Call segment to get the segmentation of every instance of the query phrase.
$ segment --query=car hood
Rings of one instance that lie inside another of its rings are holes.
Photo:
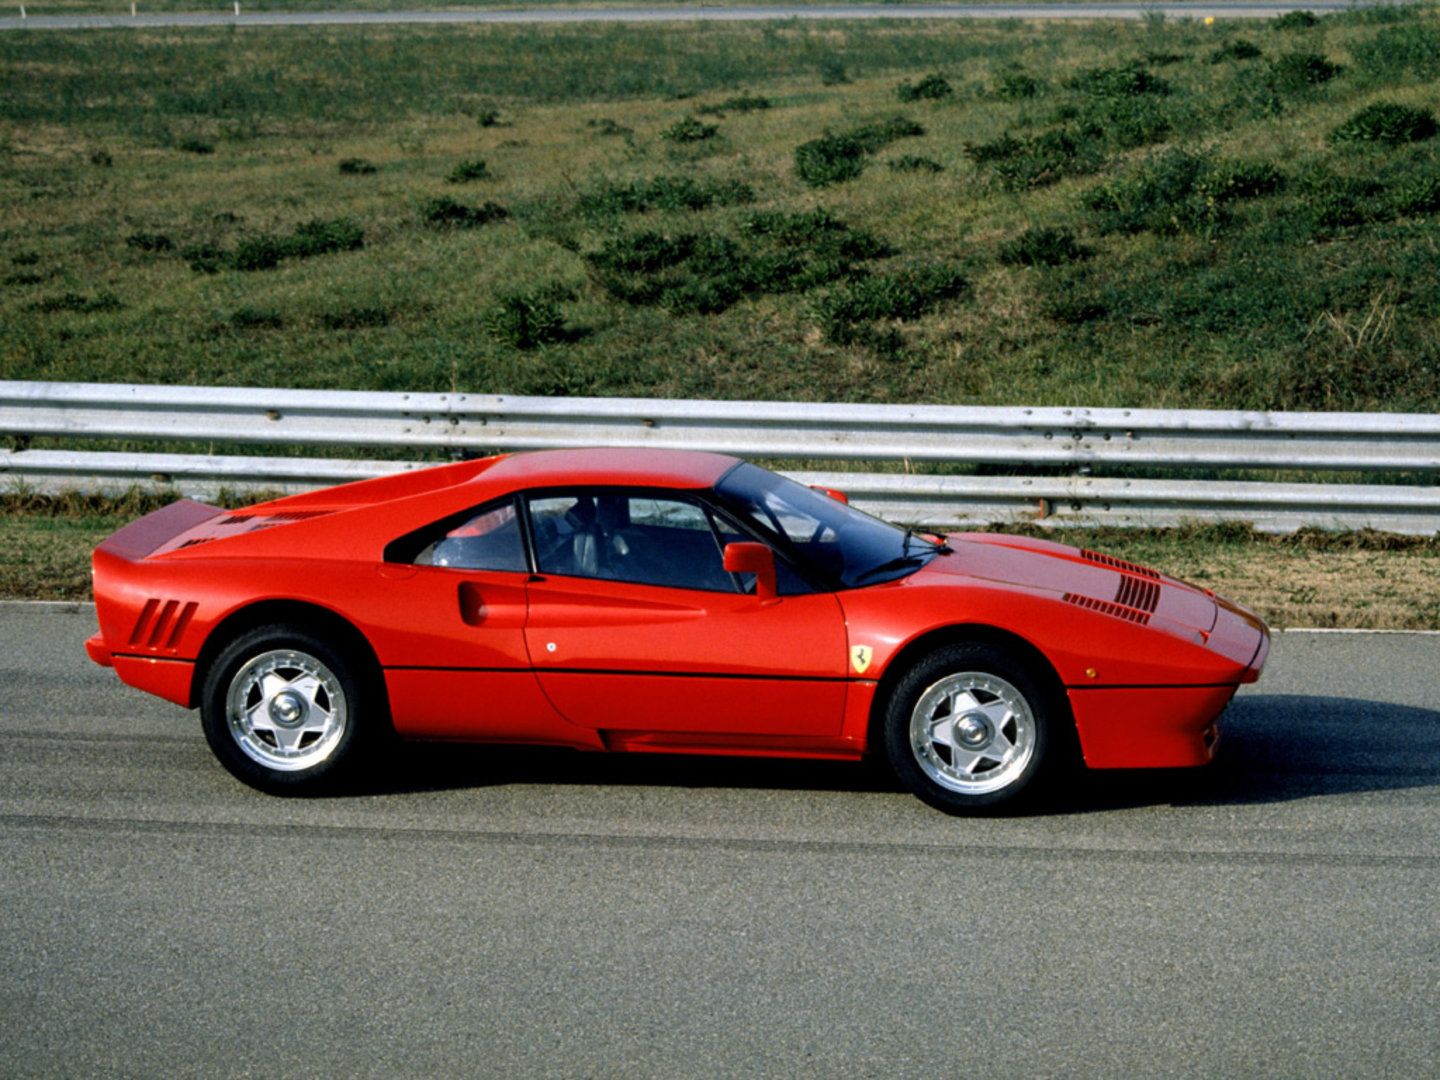
[[[1031,537],[983,533],[965,533],[946,537],[950,551],[931,560],[915,577],[960,576],[1052,593],[1065,603],[1100,612],[1143,625],[1156,621],[1208,635],[1215,627],[1219,610],[1214,594],[1144,566],[1097,552]]]

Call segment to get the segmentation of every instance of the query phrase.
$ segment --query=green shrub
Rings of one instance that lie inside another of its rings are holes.
[[[323,312],[320,317],[320,323],[325,329],[335,331],[385,327],[389,325],[392,317],[391,309],[381,306],[354,306],[338,310]]]
[[[481,106],[474,110],[473,115],[478,125],[484,129],[500,125],[500,110],[493,106]]]
[[[1022,71],[1002,72],[997,78],[992,91],[995,96],[1002,100],[1022,100],[1034,98],[1044,89],[1044,84],[1038,79]]]
[[[1134,63],[1122,66],[1096,68],[1082,70],[1069,81],[1068,86],[1072,89],[1094,97],[1129,97],[1147,94],[1168,95],[1171,89],[1168,83],[1144,69],[1141,65]]]
[[[864,151],[871,154],[902,138],[923,136],[925,132],[924,126],[909,118],[899,114],[885,119],[858,126],[847,134],[859,143]]]
[[[922,78],[918,83],[912,84],[907,80],[895,87],[897,96],[901,102],[914,102],[922,100],[939,100],[952,96],[954,92],[950,83],[938,72]]]
[[[440,197],[426,201],[421,210],[422,221],[429,226],[448,229],[461,228],[474,228],[507,218],[509,211],[498,203],[488,201],[477,207],[467,206],[447,197]]]
[[[1217,64],[1229,61],[1241,61],[1259,58],[1263,55],[1262,49],[1254,43],[1244,39],[1239,39],[1229,42],[1211,52],[1206,59],[1212,64]]]
[[[270,308],[247,307],[237,308],[229,317],[228,322],[232,328],[240,331],[281,329],[284,325],[284,319],[278,311]]]
[[[1132,149],[1163,141],[1171,130],[1170,120],[1160,99],[1150,96],[1102,98],[1081,115],[1081,130],[1103,138],[1109,145],[1118,149]]]
[[[1291,30],[1308,29],[1317,25],[1319,20],[1312,12],[1305,10],[1297,10],[1285,13],[1271,20],[1270,25],[1273,29],[1284,30]]]
[[[208,242],[184,246],[179,253],[193,271],[205,273],[218,273],[225,260],[225,251]]]
[[[564,287],[551,285],[533,289],[504,293],[482,314],[482,324],[492,336],[518,349],[525,350],[560,340],[565,336],[564,318],[559,303],[574,298],[574,293]]]
[[[250,272],[272,269],[278,266],[287,254],[287,246],[283,238],[267,234],[255,234],[241,239],[234,250],[225,261],[229,268],[241,271]]]
[[[916,155],[904,155],[889,161],[888,166],[892,171],[903,172],[921,172],[938,173],[944,171],[944,166],[930,158]]]
[[[595,130],[596,134],[603,136],[618,136],[623,137],[633,135],[633,129],[622,125],[610,118],[588,120],[586,126]]]
[[[173,250],[174,244],[170,237],[164,234],[141,232],[135,232],[126,237],[126,246],[142,251],[155,253]]]
[[[297,226],[289,238],[283,241],[284,253],[287,257],[304,258],[359,249],[364,246],[364,233],[362,228],[350,218],[313,219]]]
[[[106,150],[97,148],[90,153],[89,160],[92,165],[103,168],[109,168],[113,166],[113,156]]]
[[[717,125],[704,123],[693,115],[684,117],[661,133],[662,138],[680,144],[690,144],[709,140],[717,134],[719,129]]]
[[[1329,137],[1331,142],[1378,142],[1394,146],[1429,139],[1437,134],[1436,119],[1431,112],[1390,102],[1376,102],[1362,109],[1333,130]]]
[[[1303,211],[1312,227],[1320,232],[1363,224],[1382,216],[1382,208],[1377,202],[1382,193],[1381,186],[1372,179],[1346,176],[1317,172],[1305,177],[1300,186]]]
[[[1302,92],[1330,81],[1341,72],[1342,68],[1317,54],[1296,52],[1282,55],[1271,62],[1267,80],[1270,86],[1278,92],[1292,94]]]
[[[945,301],[963,294],[969,285],[957,267],[932,265],[867,276],[842,285],[821,295],[814,304],[814,311],[828,340],[840,344],[857,341],[857,328],[874,321],[914,319],[932,310]]]
[[[600,250],[587,256],[599,268],[618,272],[637,273],[651,272],[674,265],[688,258],[695,245],[695,234],[682,234],[674,237],[654,230],[613,237],[606,241]]]
[[[1394,79],[1407,74],[1430,80],[1440,78],[1440,27],[1416,22],[1401,26],[1385,27],[1371,38],[1355,42],[1349,47],[1358,69],[1373,79]]]
[[[1014,239],[1001,245],[999,251],[1001,261],[1008,264],[1026,266],[1055,266],[1086,260],[1094,254],[1093,250],[1079,243],[1071,230],[1065,228],[1031,227]]]
[[[624,183],[608,182],[598,185],[580,196],[578,208],[581,213],[591,217],[631,212],[644,212],[652,209],[697,211],[717,206],[743,205],[754,202],[755,194],[750,185],[734,180],[695,179],[687,176],[670,175]]]
[[[203,155],[213,154],[215,148],[213,143],[194,137],[188,137],[181,140],[177,145],[178,149],[188,153]]]
[[[1129,174],[1093,189],[1084,199],[1084,205],[1096,215],[1102,231],[1131,233],[1147,231],[1163,234],[1182,232],[1212,233],[1228,221],[1227,203],[1272,193],[1283,185],[1283,176],[1270,164],[1214,161],[1203,155],[1173,148],[1149,158]]]
[[[752,213],[741,222],[739,238],[708,232],[675,235],[649,231],[613,236],[598,250],[586,255],[600,283],[612,296],[630,304],[660,306],[675,314],[712,313],[724,310],[744,296],[804,291],[858,275],[862,262],[894,253],[885,241],[850,226],[821,209],[803,213],[772,211]]]
[[[448,175],[447,180],[451,183],[462,183],[491,178],[487,163],[482,159],[477,158],[463,161],[456,165]]]
[[[378,171],[377,166],[368,160],[360,158],[347,158],[339,161],[337,167],[339,173],[345,175],[366,175],[373,174]]]
[[[763,211],[750,214],[742,225],[749,235],[764,237],[788,250],[805,249],[822,260],[861,261],[887,257],[896,253],[890,244],[866,231],[855,229],[823,208],[805,212]]]
[[[1393,213],[1404,216],[1429,214],[1440,211],[1440,172],[1432,171],[1424,173],[1413,173],[1396,185],[1389,193],[1390,206]]]
[[[821,187],[851,179],[863,173],[866,158],[898,139],[923,135],[925,128],[907,117],[898,115],[858,126],[842,134],[827,134],[798,146],[794,153],[796,173],[808,186]]]
[[[721,115],[731,112],[739,112],[744,113],[768,109],[772,107],[770,99],[760,96],[744,94],[724,100],[720,103],[701,106],[696,109],[697,114],[708,115]]]
[[[283,260],[289,258],[307,258],[362,248],[364,243],[363,229],[350,218],[314,219],[299,225],[288,235],[257,233],[242,237],[233,251],[227,255],[207,247],[192,249],[185,253],[195,269],[212,272],[220,266],[247,272],[273,269]]]
[[[114,311],[123,308],[124,304],[111,293],[101,292],[91,296],[70,291],[61,295],[43,298],[28,305],[31,310],[46,313],[72,312],[86,314]]]
[[[867,151],[860,141],[849,135],[827,135],[799,145],[794,152],[795,173],[806,184],[813,187],[823,187],[855,178],[863,172]]]
[[[1096,171],[1104,161],[1104,144],[1093,134],[1070,128],[1058,128],[1024,140],[1007,133],[988,143],[964,145],[963,151],[971,160],[989,170],[1004,188],[1016,191],[1044,186],[1065,177],[1085,175]]]
[[[1258,197],[1275,193],[1283,188],[1286,179],[1277,167],[1265,162],[1243,162],[1223,160],[1211,164],[1200,177],[1198,187],[1201,194],[1221,202]]]
[[[842,85],[847,84],[851,81],[842,59],[834,55],[828,55],[821,58],[817,66],[822,84],[827,86]]]

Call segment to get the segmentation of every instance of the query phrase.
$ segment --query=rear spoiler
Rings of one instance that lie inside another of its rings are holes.
[[[182,499],[149,514],[118,530],[99,545],[99,549],[128,561],[137,561],[144,558],[173,538],[225,512],[220,508],[188,499]]]

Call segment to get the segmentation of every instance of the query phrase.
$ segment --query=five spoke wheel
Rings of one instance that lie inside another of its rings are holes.
[[[316,790],[355,770],[361,756],[380,742],[386,725],[382,683],[357,648],[346,648],[343,634],[332,638],[308,626],[270,625],[242,632],[225,646],[206,669],[201,697],[202,724],[211,749],[230,772],[255,788],[278,793]]]
[[[922,770],[936,783],[964,794],[979,794],[999,790],[1023,772],[1036,750],[1036,723],[1028,703],[1018,689],[1000,677],[982,672],[963,672],[943,677],[925,691],[911,713],[911,737],[915,756]]]
[[[907,788],[932,805],[953,813],[972,813],[1013,806],[1043,787],[1036,778],[1058,766],[1065,740],[1061,726],[1069,720],[1062,693],[1048,671],[1004,648],[990,643],[968,642],[942,646],[912,662],[891,689],[885,709],[885,748],[894,772]]]
[[[335,674],[316,657],[293,649],[265,651],[244,664],[231,681],[227,701],[227,719],[231,736],[246,755],[263,766],[286,772],[309,768],[330,757],[344,734],[347,722],[347,705]]]

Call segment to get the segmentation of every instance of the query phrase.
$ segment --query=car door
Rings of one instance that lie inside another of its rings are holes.
[[[524,635],[530,574],[515,501],[507,498],[428,527],[393,544],[380,571],[389,581],[384,612],[371,636],[382,658],[394,725],[402,735],[419,738],[509,741],[596,746],[594,735],[561,720],[541,690],[533,672]]]
[[[714,736],[819,736],[839,733],[846,691],[846,637],[841,609],[833,594],[813,593],[761,600],[743,590],[740,579],[722,569],[726,528],[711,510],[686,494],[637,489],[552,492],[531,496],[527,504],[538,570],[529,585],[525,636],[541,687],[556,708],[570,723],[611,733],[666,732]]]

